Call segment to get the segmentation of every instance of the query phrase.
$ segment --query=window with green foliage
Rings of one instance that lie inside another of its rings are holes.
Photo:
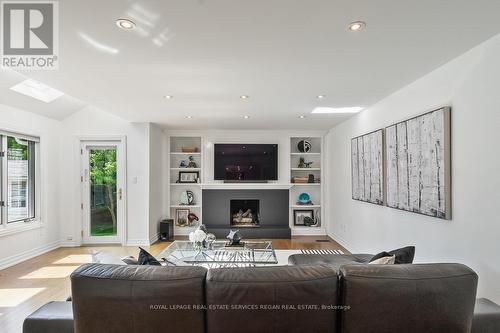
[[[1,207],[0,222],[4,228],[9,224],[19,222],[29,222],[35,219],[36,215],[36,164],[36,147],[38,143],[35,141],[13,135],[0,135],[0,157],[1,161],[0,166],[0,209]]]

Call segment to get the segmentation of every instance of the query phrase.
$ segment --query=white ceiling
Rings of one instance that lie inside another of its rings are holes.
[[[25,74],[77,98],[61,109],[60,100],[47,105],[5,90],[18,81],[2,70],[0,84],[0,103],[9,104],[60,119],[72,113],[87,102],[131,121],[157,122],[168,128],[200,128],[328,129],[351,115],[309,114],[315,106],[368,106],[500,32],[500,0],[311,0],[195,0],[157,1],[80,0],[76,1],[60,1],[60,69],[56,71],[39,71]],[[114,20],[120,17],[134,17],[138,28],[129,32],[118,29]],[[347,32],[347,23],[356,20],[367,21],[366,30],[357,33]],[[101,48],[91,45],[89,39],[99,43]],[[315,98],[318,94],[327,95],[322,101]],[[239,95],[250,95],[248,100],[240,100]],[[162,95],[174,95],[167,101]],[[242,115],[250,115],[250,119],[244,120]]]

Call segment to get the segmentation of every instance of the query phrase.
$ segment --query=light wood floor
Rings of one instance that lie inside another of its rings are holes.
[[[52,300],[65,300],[70,294],[70,285],[69,274],[81,264],[91,262],[89,250],[93,249],[110,252],[120,257],[130,255],[137,257],[138,247],[104,246],[86,246],[73,248],[60,248],[0,271],[0,332],[4,333],[11,332],[21,332],[23,319],[44,304]],[[339,249],[348,254],[347,250],[334,241],[325,237],[301,236],[290,239],[273,239],[273,245],[275,249]],[[145,249],[155,255],[171,243],[168,242],[158,242]],[[316,242],[325,239],[329,242]]]

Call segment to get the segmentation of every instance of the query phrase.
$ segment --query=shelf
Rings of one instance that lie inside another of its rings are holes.
[[[290,183],[291,186],[317,186],[321,185],[321,183]]]
[[[246,189],[290,189],[291,185],[287,183],[283,184],[284,183],[202,183],[201,185],[202,189],[220,189],[224,190],[229,189],[241,190]]]
[[[170,183],[171,186],[201,186],[201,184],[199,183]]]
[[[300,153],[298,153],[294,152],[290,154],[295,156],[296,155],[302,156],[300,155],[317,155],[315,156],[321,155],[321,153],[315,152],[310,152],[302,153],[298,152]]]
[[[201,168],[191,168],[183,167],[185,168],[180,167],[182,168],[176,167],[178,168],[170,168],[170,170],[175,171],[201,171]]]
[[[317,168],[311,167],[313,168],[291,168],[292,171],[320,171],[321,169],[322,168]]]
[[[320,205],[292,205],[289,207],[294,208],[319,208],[322,206]]]
[[[201,205],[170,205],[171,208],[201,208]]]
[[[170,152],[171,155],[201,155],[201,152],[190,152],[192,153],[186,152]]]

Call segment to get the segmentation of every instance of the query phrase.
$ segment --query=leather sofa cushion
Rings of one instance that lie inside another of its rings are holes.
[[[199,267],[176,267],[87,264],[78,268],[71,276],[75,328],[77,332],[107,333],[120,332],[158,332],[167,330],[173,332],[204,332],[205,311],[203,310],[204,300],[204,282],[206,274],[206,269]]]
[[[329,267],[313,266],[283,266],[281,267],[230,268],[210,269],[207,275],[206,290],[208,310],[207,315],[207,333],[235,331],[239,333],[254,332],[336,332],[336,315],[338,274]]]
[[[459,264],[410,264],[406,265],[349,265],[341,267],[340,285],[342,297],[341,303],[351,308],[343,313],[341,325],[342,332],[351,333],[371,332],[440,333],[444,332],[465,333],[470,331],[477,285],[477,275],[469,267]]]
[[[477,299],[475,304],[473,321],[471,333],[496,333],[500,332],[500,306],[493,302],[487,299],[483,298]]]
[[[23,325],[23,333],[74,333],[72,303],[65,301],[53,301],[44,305],[25,319]]]
[[[374,256],[370,254],[346,254],[342,255],[334,254],[296,254],[289,256],[288,261],[289,265],[324,265],[328,266],[337,271],[339,271],[340,267],[344,265],[351,264],[358,264],[367,263]]]

